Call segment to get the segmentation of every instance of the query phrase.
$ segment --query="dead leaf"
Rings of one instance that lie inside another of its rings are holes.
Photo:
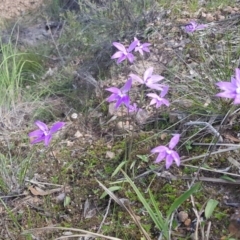
[[[35,189],[33,186],[29,186],[28,188],[31,193],[36,196],[42,196],[49,195],[53,193],[59,192],[63,190],[62,188],[58,188],[44,191],[45,190],[40,189],[39,187],[35,187]]]
[[[91,206],[90,202],[87,198],[84,204],[84,218],[88,219],[94,217],[96,214],[97,213],[96,208]]]

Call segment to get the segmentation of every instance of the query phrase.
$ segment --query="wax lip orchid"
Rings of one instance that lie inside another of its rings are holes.
[[[132,79],[130,78],[125,84],[121,89],[114,87],[106,88],[106,90],[112,92],[112,93],[107,99],[108,102],[111,102],[116,101],[115,109],[116,107],[116,109],[120,107],[121,104],[125,104],[126,107],[128,107],[130,103],[130,99],[128,95],[127,94],[131,88],[132,83]]]
[[[165,78],[159,75],[153,75],[153,67],[151,67],[147,69],[144,74],[143,79],[142,79],[138,76],[134,74],[130,74],[129,76],[134,80],[142,84],[144,84],[149,88],[162,91],[165,86],[161,84],[157,83],[163,79]]]
[[[30,137],[32,145],[42,141],[44,142],[45,146],[48,146],[52,138],[53,134],[62,128],[65,124],[64,122],[58,122],[53,125],[49,130],[47,125],[44,123],[40,121],[36,121],[35,123],[39,128],[39,129],[29,133],[28,136]]]
[[[152,44],[148,43],[145,43],[141,44],[139,40],[135,37],[134,36],[134,41],[136,41],[136,43],[137,43],[134,51],[137,52],[138,52],[142,55],[144,55],[144,52],[150,52],[149,48],[148,47]]]
[[[131,64],[134,60],[134,57],[132,53],[131,53],[135,48],[137,44],[137,41],[133,41],[127,49],[125,47],[123,44],[117,42],[113,42],[113,46],[114,46],[120,51],[118,51],[110,58],[113,59],[117,59],[115,58],[119,59],[117,61],[118,64],[125,60],[126,58]]]
[[[168,100],[163,97],[168,93],[168,91],[169,87],[167,86],[165,87],[164,87],[160,94],[161,95],[154,94],[156,93],[150,93],[146,95],[151,98],[152,98],[151,103],[150,101],[150,105],[156,104],[156,108],[158,108],[162,105],[164,105],[169,106],[170,104]]]
[[[175,151],[173,149],[177,144],[178,143],[180,138],[180,134],[175,134],[172,138],[169,143],[169,147],[163,146],[162,145],[155,148],[151,150],[151,153],[158,153],[158,155],[155,161],[155,163],[158,163],[165,159],[166,159],[166,169],[170,169],[169,168],[173,163],[174,160],[177,166],[180,166],[180,158],[179,154]]]
[[[199,30],[202,30],[207,27],[206,26],[205,24],[199,24],[195,21],[190,21],[189,23],[184,26],[184,29],[186,33],[192,33]]]
[[[223,91],[223,92],[216,94],[216,96],[224,98],[227,98],[234,99],[233,104],[240,104],[240,69],[238,68],[236,68],[235,71],[235,78],[233,75],[231,78],[231,82],[219,82],[215,84]]]
[[[134,104],[128,106],[128,109],[129,113],[137,113],[138,109],[139,110],[136,103],[132,103]]]

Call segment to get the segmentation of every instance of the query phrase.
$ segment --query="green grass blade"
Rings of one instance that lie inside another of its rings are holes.
[[[150,206],[142,194],[134,183],[128,176],[124,171],[122,171],[126,179],[133,189],[137,195],[139,200],[140,200],[143,205],[149,214],[151,218],[155,224],[157,228],[161,231],[163,231],[163,234],[166,239],[168,239],[168,233],[165,228],[167,228],[161,223],[163,222],[159,221],[156,215],[156,214]]]
[[[128,161],[125,161],[121,162],[118,166],[114,171],[115,172],[113,172],[111,177],[115,176],[126,163]]]
[[[153,193],[152,195],[151,191],[149,191],[150,199],[153,206],[156,214],[158,218],[158,220],[163,227],[165,225],[165,221],[157,205],[157,203],[155,199],[154,198]],[[166,229],[165,230],[166,232]]]

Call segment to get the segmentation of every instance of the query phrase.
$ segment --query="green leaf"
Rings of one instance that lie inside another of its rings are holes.
[[[142,160],[142,161],[147,163],[149,159],[148,160],[148,155],[136,155],[138,158]]]
[[[122,161],[124,162],[121,162],[112,174],[111,178],[112,177],[115,176],[121,169],[125,164],[127,161]]]
[[[64,200],[64,207],[68,206],[70,204],[71,200],[69,196],[66,196]]]
[[[167,213],[167,219],[169,219],[172,213],[185,201],[195,192],[198,190],[201,184],[202,183],[197,183],[194,185],[188,190],[176,199],[173,203],[169,209]]]
[[[207,219],[210,218],[214,210],[218,204],[219,203],[218,201],[213,199],[209,199],[206,206],[205,211],[205,216]]]
[[[107,189],[112,192],[122,189],[122,187],[118,186],[113,186]],[[108,195],[109,194],[105,191],[100,197],[100,199],[102,199]]]
[[[222,179],[232,182],[236,182],[236,180],[226,175],[222,175],[224,176],[221,176],[221,180]]]

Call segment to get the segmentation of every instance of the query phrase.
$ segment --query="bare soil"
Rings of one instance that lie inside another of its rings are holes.
[[[9,0],[2,0],[0,6],[0,18],[2,19],[6,18],[5,19],[15,18],[21,16],[26,13],[39,7],[42,5],[43,5],[43,0],[13,0],[15,1]]]

